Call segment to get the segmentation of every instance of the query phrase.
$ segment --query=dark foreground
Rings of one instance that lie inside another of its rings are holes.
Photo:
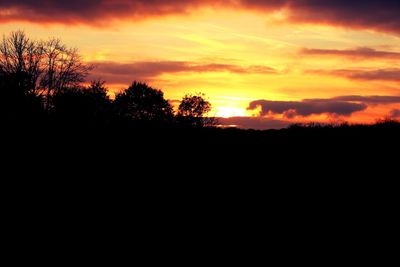
[[[295,126],[288,129],[260,131],[235,129],[170,127],[134,125],[118,125],[103,127],[52,125],[12,125],[3,130],[2,146],[5,158],[21,166],[28,164],[44,170],[57,165],[67,171],[79,166],[94,172],[127,170],[127,175],[133,175],[135,171],[146,167],[148,174],[159,171],[161,167],[167,175],[179,175],[180,170],[192,170],[194,175],[200,172],[208,174],[230,172],[236,169],[249,173],[253,172],[268,173],[275,170],[282,174],[296,166],[306,169],[315,174],[315,169],[326,168],[320,174],[327,174],[331,171],[347,168],[360,168],[360,171],[385,164],[387,168],[397,166],[400,146],[400,123],[393,121],[386,121],[375,125],[341,126]],[[192,173],[184,171],[188,176]]]
[[[2,151],[3,181],[13,183],[13,186],[3,186],[7,196],[6,207],[10,207],[17,218],[22,215],[31,218],[51,218],[51,222],[57,221],[80,228],[83,222],[85,229],[97,229],[101,224],[103,229],[133,229],[134,233],[150,228],[153,234],[180,231],[193,231],[202,235],[207,228],[218,232],[225,231],[230,238],[239,229],[249,231],[256,237],[265,228],[277,235],[304,232],[305,236],[311,231],[326,231],[335,236],[346,229],[354,234],[355,228],[362,235],[371,228],[365,223],[379,220],[385,225],[391,221],[398,201],[398,181],[400,123],[388,122],[371,126],[313,127],[296,127],[282,130],[260,131],[229,129],[199,129],[164,127],[140,127],[136,126],[94,127],[15,126],[7,129],[1,141]],[[18,226],[29,219],[17,221]]]

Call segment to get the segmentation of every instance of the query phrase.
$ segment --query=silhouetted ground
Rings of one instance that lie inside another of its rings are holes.
[[[298,126],[287,129],[259,131],[253,130],[206,128],[189,128],[174,126],[152,126],[140,124],[119,124],[104,126],[68,125],[57,125],[46,122],[23,126],[19,125],[10,126],[2,132],[7,134],[2,139],[3,147],[7,147],[6,151],[22,164],[42,160],[45,165],[59,164],[63,166],[76,166],[88,164],[98,165],[100,169],[113,170],[150,166],[149,171],[158,171],[157,166],[162,166],[172,174],[184,168],[201,170],[207,173],[229,171],[246,165],[250,167],[249,172],[257,171],[268,173],[278,165],[284,166],[282,173],[296,166],[313,171],[321,164],[329,169],[326,173],[345,166],[354,167],[358,165],[363,169],[373,167],[365,161],[378,163],[386,160],[388,165],[398,160],[400,124],[388,121],[374,125],[338,126]]]
[[[51,218],[50,228],[54,220],[79,228],[82,232],[84,222],[90,222],[84,229],[97,229],[98,222],[106,228],[113,224],[117,232],[121,225],[126,229],[133,226],[135,232],[150,228],[166,233],[171,229],[195,228],[234,231],[244,225],[255,237],[264,226],[273,232],[278,229],[287,234],[320,229],[333,234],[355,228],[362,234],[367,221],[384,219],[390,221],[397,199],[398,159],[400,124],[389,123],[372,126],[336,127],[300,127],[280,130],[260,131],[232,129],[192,129],[188,128],[115,125],[108,127],[71,127],[36,123],[34,127],[15,125],[4,130],[5,134],[1,140],[4,189],[7,196],[6,207],[12,207],[17,216],[32,218]],[[18,220],[17,225],[24,229],[24,220]],[[229,229],[235,221],[235,229]]]

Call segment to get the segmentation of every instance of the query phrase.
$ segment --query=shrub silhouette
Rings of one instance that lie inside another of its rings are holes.
[[[111,110],[111,103],[107,94],[107,90],[102,81],[93,81],[89,87],[73,87],[56,92],[53,96],[53,108],[51,113],[56,120],[65,121],[72,123],[84,123],[88,125],[96,125],[101,123],[105,123],[108,121]]]
[[[118,116],[135,121],[148,122],[168,122],[172,120],[173,116],[172,108],[168,101],[164,99],[164,95],[162,91],[151,87],[144,83],[134,81],[128,89],[116,95],[114,106]]]
[[[30,76],[24,72],[8,74],[0,71],[0,116],[7,121],[22,121],[31,120],[42,115],[43,107],[42,97],[35,94],[29,90]]]

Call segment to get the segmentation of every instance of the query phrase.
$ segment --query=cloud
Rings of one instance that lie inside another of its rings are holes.
[[[395,104],[400,103],[400,96],[362,96],[353,95],[349,96],[341,96],[333,98],[332,99],[334,100],[350,102],[360,102],[368,104]]]
[[[27,21],[39,23],[47,22],[93,24],[106,24],[117,19],[129,19],[134,20],[146,18],[150,16],[163,16],[173,14],[185,14],[196,11],[199,7],[230,8],[245,10],[253,10],[264,13],[283,9],[287,11],[287,19],[293,22],[327,24],[354,28],[371,29],[379,31],[400,33],[400,2],[396,0],[354,0],[350,1],[340,0],[248,0],[188,0],[184,1],[178,0],[84,0],[55,0],[51,1],[45,0],[2,0],[0,4],[0,21]]]
[[[355,112],[365,110],[368,106],[364,103],[355,103],[344,101],[332,99],[307,99],[300,101],[278,101],[260,100],[254,101],[249,104],[248,110],[255,110],[261,107],[260,116],[266,116],[271,115],[280,114],[289,119],[293,118],[297,116],[301,116],[306,117],[311,115],[328,114],[336,116],[349,116]]]
[[[400,53],[396,52],[381,51],[366,47],[362,47],[354,49],[346,50],[324,49],[302,49],[300,53],[303,55],[322,56],[332,56],[336,57],[340,56],[341,57],[363,59],[385,58],[388,59],[400,59]]]
[[[279,129],[286,128],[293,123],[284,120],[280,120],[268,118],[258,117],[231,117],[229,118],[218,118],[219,123],[221,126],[230,127],[235,127],[245,129],[265,130],[268,129]]]
[[[146,81],[166,73],[193,72],[203,73],[204,72],[229,72],[239,74],[275,74],[278,72],[274,69],[266,66],[250,66],[246,67],[228,64],[202,63],[197,63],[181,61],[151,61],[147,62],[120,63],[114,62],[97,62],[91,63],[96,67],[89,78],[93,79],[100,78],[104,79],[111,83],[126,84],[132,82],[133,79],[145,80]]]
[[[201,5],[213,6],[223,2],[218,0],[212,1],[190,0],[186,1],[176,0],[171,0],[167,1],[161,0],[87,0],[83,1],[79,0],[54,0],[50,1],[46,0],[4,0],[0,2],[0,21],[27,21],[39,23],[56,23],[69,24],[73,23],[80,24],[92,24],[103,25],[108,24],[114,20],[124,20],[128,19],[133,20],[142,19],[154,16],[162,16],[174,14],[184,14]]]
[[[390,112],[390,117],[396,118],[400,118],[400,109],[395,109]]]
[[[370,29],[378,31],[400,33],[400,16],[398,16],[400,9],[400,2],[397,0],[354,0],[350,1],[344,0],[290,0],[289,3],[290,8],[293,12],[290,13],[290,20],[300,22],[324,24],[365,29]],[[260,2],[264,1],[256,1]]]
[[[363,80],[368,81],[375,80],[388,81],[392,81],[396,82],[400,81],[400,68],[387,68],[385,69],[367,70],[349,69],[327,70],[309,70],[305,72],[307,73],[325,75],[330,75],[334,76],[341,77],[353,80]]]
[[[274,115],[278,114],[283,116],[288,119],[291,119],[298,116],[306,117],[312,115],[327,114],[337,116],[349,116],[356,112],[366,110],[369,106],[380,105],[400,104],[400,96],[377,96],[379,95],[371,96],[349,95],[347,96],[341,96],[325,99],[306,99],[299,101],[281,101],[259,100],[253,101],[249,103],[248,110],[255,110],[260,109],[260,116],[264,117],[270,115]],[[395,110],[393,114],[397,114],[397,110]]]

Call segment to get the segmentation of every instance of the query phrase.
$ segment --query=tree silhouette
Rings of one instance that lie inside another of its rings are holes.
[[[105,85],[106,82],[101,80],[94,80],[94,82],[93,80],[88,88],[87,88],[86,92],[90,94],[94,97],[100,99],[98,100],[109,102],[110,100],[108,94],[108,90]]]
[[[178,108],[177,117],[178,121],[186,125],[198,127],[212,126],[216,124],[216,120],[213,118],[205,116],[211,111],[212,107],[210,102],[206,100],[204,94],[191,95],[193,94],[186,94],[183,98]]]
[[[78,53],[77,49],[73,48],[69,48],[62,44],[59,39],[51,39],[44,43],[44,55],[45,55],[43,63],[44,72],[39,85],[46,90],[47,100],[47,106],[49,109],[51,96],[54,92],[64,90],[70,87],[76,87],[85,80],[85,78],[93,67],[84,63]]]
[[[29,91],[26,91],[26,86],[30,81],[30,77],[26,73],[12,74],[7,74],[0,71],[0,117],[8,122],[14,121],[15,122],[21,122],[23,121],[28,122],[29,120],[34,121],[42,114],[42,98]]]
[[[114,103],[115,108],[119,116],[136,121],[165,122],[170,121],[173,117],[172,107],[166,99],[164,99],[164,95],[162,91],[151,87],[144,83],[134,81],[130,87],[121,93],[117,94]]]
[[[43,58],[43,47],[41,43],[29,39],[23,31],[17,31],[11,33],[8,37],[4,36],[0,44],[0,71],[5,76],[13,80],[13,88],[19,90],[32,94],[36,94],[37,84],[43,70],[42,62]]]
[[[71,87],[77,87],[84,79],[93,67],[84,63],[78,53],[77,49],[69,48],[62,44],[59,39],[51,39],[47,42],[30,40],[23,31],[17,31],[11,33],[8,37],[4,36],[0,44],[0,72],[8,78],[12,80],[12,86],[8,85],[10,89],[19,91],[31,97],[35,95],[42,95],[44,91],[47,99],[46,109],[50,109],[51,97],[53,93]]]
[[[108,90],[105,86],[105,81],[96,80],[98,81],[92,81],[89,87],[84,90],[83,92],[87,99],[86,107],[91,111],[90,113],[93,119],[97,121],[97,123],[101,122],[106,123],[110,120],[111,112],[112,111],[111,106],[111,101],[108,95]]]
[[[42,99],[37,94],[37,83],[42,71],[40,63],[42,59],[42,47],[40,43],[29,39],[22,30],[11,33],[8,37],[4,36],[0,43],[0,106],[1,116],[7,120],[11,119],[15,121],[20,120],[31,120],[41,112],[42,108]]]

